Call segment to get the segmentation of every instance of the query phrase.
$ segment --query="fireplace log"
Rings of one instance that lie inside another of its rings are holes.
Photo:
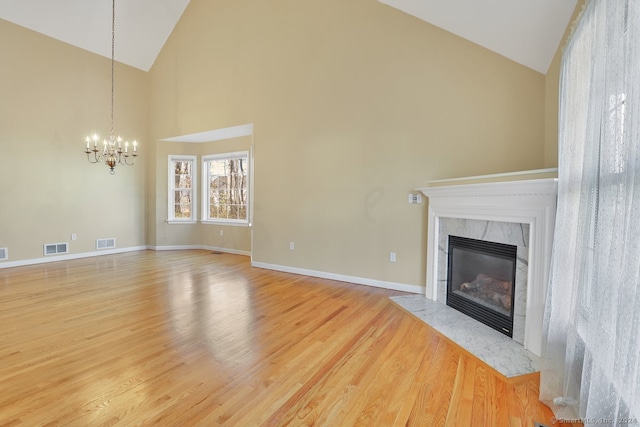
[[[503,306],[507,310],[511,310],[512,282],[506,281],[501,281],[482,273],[479,273],[474,280],[470,282],[465,282],[460,285],[459,289],[464,292],[473,294],[487,301]]]

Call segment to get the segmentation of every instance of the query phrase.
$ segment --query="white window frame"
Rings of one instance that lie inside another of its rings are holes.
[[[197,187],[198,178],[197,171],[197,156],[189,155],[169,155],[168,160],[168,201],[167,222],[170,223],[178,224],[197,223],[197,218],[198,206],[197,200],[198,196]],[[187,218],[174,218],[174,191],[176,190],[174,176],[174,162],[178,161],[190,161],[192,164],[192,172],[191,195],[192,204],[191,217]]]
[[[202,156],[202,203],[201,222],[205,224],[230,225],[235,226],[250,226],[251,210],[252,201],[251,192],[251,178],[252,174],[250,153],[247,149],[242,151],[228,152],[217,154]],[[210,219],[209,216],[210,209],[209,184],[210,177],[209,172],[208,162],[212,160],[222,160],[239,158],[244,156],[247,160],[246,164],[247,188],[246,219],[228,219],[222,218]]]

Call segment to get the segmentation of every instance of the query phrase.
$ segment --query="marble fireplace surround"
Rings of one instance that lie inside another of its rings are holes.
[[[514,283],[514,313],[512,335],[512,339],[523,346],[526,320],[526,298],[528,274],[529,224],[492,221],[482,221],[467,219],[441,217],[439,221],[438,261],[437,272],[438,281],[437,286],[437,301],[446,304],[447,296],[449,241],[449,235],[516,246],[517,250],[516,257],[516,271]]]
[[[442,287],[446,281],[446,277],[439,277],[444,273],[440,267],[442,254],[438,249],[441,233],[448,219],[455,219],[510,223],[519,224],[525,231],[528,227],[528,264],[526,286],[526,315],[524,319],[524,336],[522,340],[523,347],[538,356],[541,354],[543,314],[548,278],[556,208],[557,178],[545,178],[471,184],[457,184],[454,179],[448,184],[417,189],[429,198],[428,218],[426,297],[434,301],[442,302]]]

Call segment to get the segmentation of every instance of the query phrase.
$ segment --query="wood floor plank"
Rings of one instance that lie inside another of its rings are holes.
[[[489,374],[484,366],[478,366],[475,373],[474,380],[474,390],[473,399],[471,405],[471,425],[476,426],[485,426],[496,425],[494,419],[492,419],[487,403],[488,388],[487,377]]]
[[[212,426],[296,425],[337,426],[345,425],[390,426],[531,426],[534,420],[550,425],[551,411],[537,400],[538,377],[509,382],[391,302],[387,297],[403,293],[341,282],[252,268],[247,257],[194,250],[190,251],[142,251],[22,267],[0,269],[0,425],[76,426],[113,425]]]
[[[428,393],[428,391],[433,385],[429,377],[429,372],[433,372],[432,365],[433,367],[432,359],[437,355],[442,355],[448,345],[436,334],[431,331],[427,328],[424,335],[425,339],[422,347],[423,351],[417,354],[416,357],[420,362],[418,369],[415,374],[408,378],[411,384],[393,423],[394,427],[409,425],[419,425],[420,417],[423,413],[422,409],[426,404],[424,398]]]
[[[474,384],[476,367],[476,362],[468,357],[461,356],[453,386],[452,394],[446,421],[446,426],[459,427],[471,426],[471,418],[474,388]]]

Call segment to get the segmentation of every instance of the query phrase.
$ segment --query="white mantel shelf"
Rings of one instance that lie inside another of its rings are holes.
[[[543,313],[546,294],[555,219],[557,190],[557,178],[545,178],[471,184],[459,184],[436,186],[416,189],[429,198],[428,217],[426,294],[428,299],[437,300],[439,222],[441,218],[456,218],[529,224],[529,263],[524,347],[537,355],[541,355]]]
[[[526,197],[537,196],[557,195],[557,178],[542,179],[513,181],[486,183],[451,185],[421,188],[419,190],[428,197],[433,198],[455,198],[468,197],[475,198],[498,197],[515,197],[522,196]],[[494,203],[497,201],[490,201]]]

